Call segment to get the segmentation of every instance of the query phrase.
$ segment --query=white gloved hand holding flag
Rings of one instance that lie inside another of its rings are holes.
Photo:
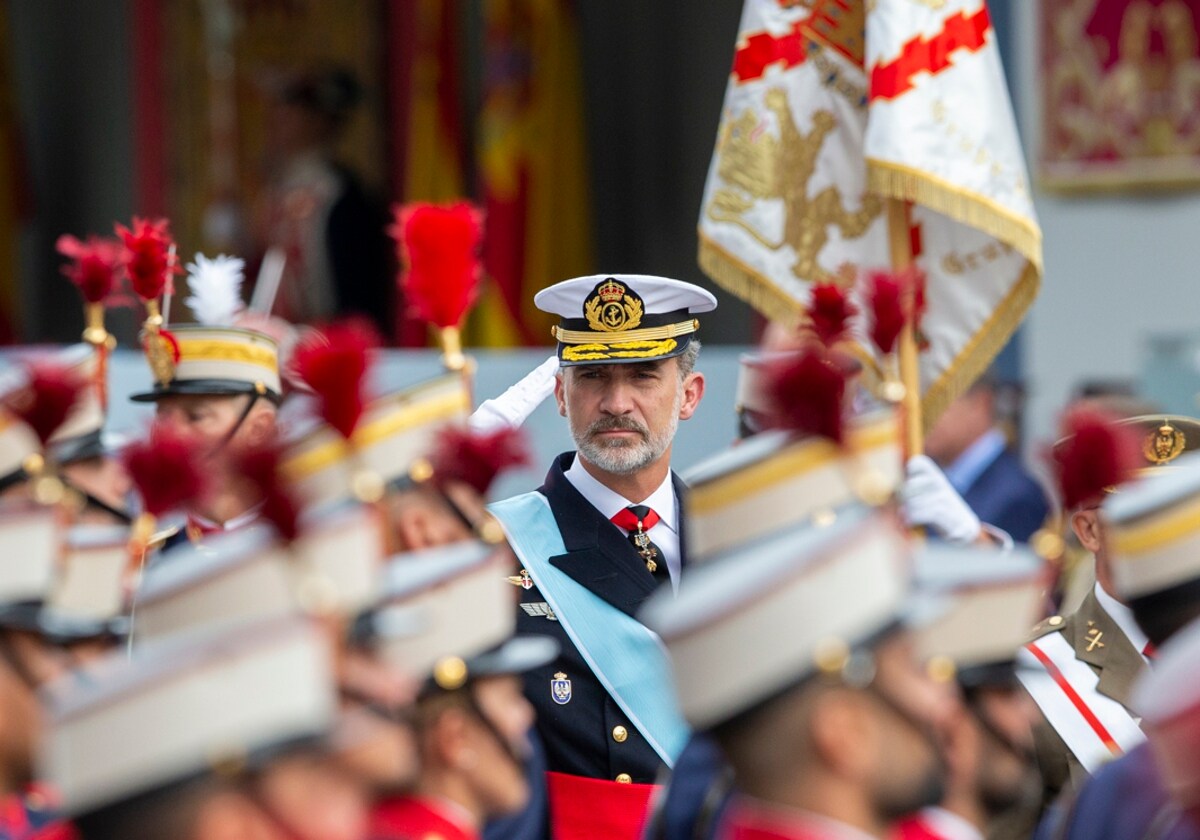
[[[944,473],[928,456],[918,455],[909,459],[906,468],[906,478],[902,492],[904,521],[910,527],[921,527],[930,529],[949,542],[960,544],[969,544],[977,541],[983,531],[980,520],[950,483]]]

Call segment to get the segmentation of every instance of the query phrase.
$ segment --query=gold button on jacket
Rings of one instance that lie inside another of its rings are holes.
[[[628,731],[624,726],[618,725],[613,728],[612,733],[613,740],[618,743],[622,743],[626,741],[628,737]]]
[[[632,783],[632,778],[629,774],[625,773],[621,773],[616,777],[615,782],[622,784],[628,784]]]

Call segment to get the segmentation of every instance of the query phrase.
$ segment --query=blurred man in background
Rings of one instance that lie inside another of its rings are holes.
[[[931,429],[925,441],[926,454],[941,468],[952,485],[981,520],[1005,531],[1016,541],[1025,542],[1043,525],[1049,512],[1049,504],[1043,487],[1023,466],[1018,455],[1011,451],[1008,438],[1000,426],[997,408],[997,384],[992,376],[984,375],[966,393],[950,404]]]
[[[268,186],[259,210],[258,231],[261,247],[283,260],[274,312],[294,323],[326,322],[336,317],[357,314],[370,318],[384,338],[393,332],[391,245],[384,232],[388,221],[385,211],[368,193],[356,175],[337,160],[337,145],[364,95],[355,74],[342,67],[326,67],[292,74],[275,88],[270,104],[271,159]]]

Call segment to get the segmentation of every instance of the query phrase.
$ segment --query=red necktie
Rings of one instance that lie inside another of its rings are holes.
[[[1156,656],[1156,649],[1153,643],[1147,642],[1142,651],[1143,656],[1152,661]]]
[[[644,505],[633,505],[619,511],[611,520],[614,524],[628,532],[630,541],[646,563],[647,569],[653,574],[663,574],[666,570],[659,571],[659,560],[663,559],[660,549],[651,541],[647,533],[652,528],[660,521],[659,515],[652,509]]]

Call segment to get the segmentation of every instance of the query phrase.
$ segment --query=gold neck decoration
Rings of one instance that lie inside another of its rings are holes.
[[[644,529],[643,521],[639,519],[637,523],[637,529],[635,533],[631,535],[635,547],[643,559],[649,572],[653,574],[657,569],[657,563],[655,559],[658,553]]]

